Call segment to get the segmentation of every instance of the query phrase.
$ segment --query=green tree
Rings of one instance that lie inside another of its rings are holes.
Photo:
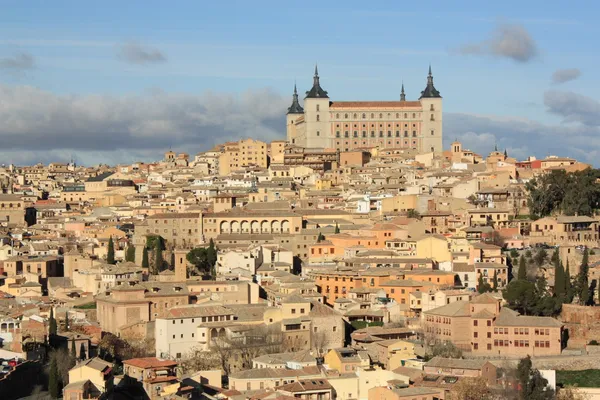
[[[324,239],[325,241],[325,237],[320,231],[317,239],[317,243],[319,243],[323,241]]]
[[[529,355],[525,358],[520,360],[517,369],[517,377],[520,387],[519,398],[523,400],[550,400],[554,399],[554,390],[548,386],[548,381],[544,378],[542,376],[538,370],[533,368],[530,356]]]
[[[585,305],[589,304],[590,297],[589,288],[589,283],[588,279],[589,271],[588,251],[585,247],[579,273],[577,277],[577,288],[580,305]]]
[[[83,342],[82,342],[80,346],[80,358],[81,360],[85,360],[87,359],[86,348]]]
[[[514,259],[518,258],[519,256],[519,252],[515,249],[514,248],[510,250],[510,257]]]
[[[50,309],[49,324],[49,335],[56,335],[57,333],[57,323],[55,317],[54,319],[54,314],[52,306]]]
[[[190,264],[194,266],[197,273],[204,276],[211,274],[212,266],[209,260],[209,254],[208,248],[195,248],[186,254],[186,258]]]
[[[131,262],[134,263],[135,261],[135,248],[133,245],[129,245],[126,250],[126,254],[125,259],[127,262]]]
[[[340,232],[339,226],[338,225],[336,221],[335,229],[334,233],[337,234],[341,233]]]
[[[478,279],[478,283],[477,288],[478,293],[482,294],[488,292],[489,292],[493,289],[492,288],[489,283],[485,282],[482,275],[480,274]]]
[[[145,246],[143,249],[142,260],[142,268],[146,268],[147,270],[149,267],[149,263],[148,250]]]
[[[106,262],[109,264],[115,264],[115,254],[114,243],[112,237],[112,235],[109,239],[108,245]]]
[[[163,255],[163,251],[162,246],[158,245],[157,245],[155,249],[155,257],[154,262],[153,269],[152,273],[156,275],[160,273],[162,271],[164,262]]]
[[[566,267],[565,272],[565,292],[566,302],[568,303],[572,303],[574,296],[574,290],[571,277],[569,264],[569,260],[567,259]]]
[[[65,313],[65,331],[69,331],[70,329],[70,327],[69,314],[67,310]]]
[[[74,359],[75,361],[76,357],[76,346],[75,341],[76,340],[72,339],[71,344],[71,352],[70,354],[73,360]]]
[[[533,256],[531,250],[527,250],[525,253],[525,257],[529,259],[531,259]]]
[[[494,292],[496,292],[498,288],[498,281],[497,270],[494,270],[493,280],[493,284],[492,288]]]
[[[421,217],[419,213],[419,212],[414,209],[409,209],[407,212],[407,217],[409,218],[420,219]]]
[[[546,260],[547,256],[547,251],[543,248],[541,248],[536,254],[534,258],[534,260],[537,265],[538,266],[542,266]]]
[[[551,260],[550,260],[553,265],[556,265],[557,261],[561,260],[560,259],[559,252],[558,248],[556,248],[551,257]]]
[[[565,272],[562,263],[560,259],[556,259],[554,263],[555,269],[555,273],[554,294],[558,297],[564,297],[566,294],[566,289]]]
[[[521,256],[519,260],[519,266],[517,278],[519,280],[527,280],[527,274],[525,258],[524,256]]]
[[[50,395],[52,399],[57,399],[60,397],[61,393],[59,373],[56,358],[52,357],[50,361],[49,370],[49,377],[48,390]]]
[[[209,242],[209,246],[207,250],[207,253],[208,261],[212,269],[216,265],[217,259],[218,258],[217,249],[212,238],[211,238]]]
[[[503,296],[511,309],[515,310],[524,315],[530,315],[535,314],[537,302],[538,301],[536,287],[532,282],[525,280],[518,279],[510,282],[503,291]]]

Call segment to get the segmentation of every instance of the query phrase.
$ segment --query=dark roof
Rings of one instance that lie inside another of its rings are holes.
[[[324,90],[321,88],[320,83],[317,66],[315,66],[315,73],[313,79],[313,86],[310,91],[306,92],[306,94],[305,98],[328,98],[328,93]]]
[[[303,108],[299,105],[297,90],[296,85],[294,85],[294,89],[293,100],[292,104],[288,109],[287,114],[303,114],[304,112]]]
[[[91,177],[87,179],[87,182],[99,182],[103,181],[110,176],[114,174],[113,172],[105,172],[103,173],[98,175],[94,177]]]
[[[431,67],[430,65],[427,81],[427,85],[425,89],[421,93],[421,97],[419,98],[441,98],[440,92],[434,87],[433,81],[433,77],[431,71]]]

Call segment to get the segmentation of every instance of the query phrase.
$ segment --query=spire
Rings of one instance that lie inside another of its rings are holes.
[[[506,159],[508,157],[507,153],[507,149],[505,147],[504,151],[504,155]]]
[[[427,85],[425,89],[421,94],[421,98],[441,98],[440,92],[434,87],[433,78],[431,67],[431,65],[429,65],[429,67],[427,79]]]
[[[406,101],[405,91],[404,89],[404,85],[402,81],[401,93],[400,96],[400,101]]]
[[[307,98],[328,98],[328,96],[327,92],[322,89],[320,85],[320,79],[318,73],[318,67],[316,63],[315,66],[315,70],[313,80],[313,86],[310,91],[307,92],[306,97]]]
[[[293,99],[292,104],[288,109],[287,115],[288,114],[300,114],[304,113],[304,111],[302,107],[301,107],[299,103],[297,90],[296,83],[294,85]]]
[[[494,151],[497,152],[498,152],[498,148],[496,143],[495,146],[495,147]]]

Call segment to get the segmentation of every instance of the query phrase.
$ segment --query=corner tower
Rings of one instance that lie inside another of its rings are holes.
[[[421,153],[434,152],[443,152],[442,133],[442,98],[439,91],[434,86],[431,66],[429,66],[426,88],[422,91],[419,99],[422,107],[422,134]]]
[[[310,91],[307,92],[304,100],[305,136],[305,147],[310,148],[328,148],[332,146],[329,139],[331,137],[330,126],[330,116],[329,107],[330,103],[328,93],[321,88],[317,65],[315,71],[313,79],[313,85]]]
[[[294,83],[294,88],[292,104],[288,109],[286,116],[286,132],[287,142],[291,144],[302,145],[300,136],[301,130],[296,128],[296,126],[298,119],[304,116],[304,110],[299,103],[297,89]]]

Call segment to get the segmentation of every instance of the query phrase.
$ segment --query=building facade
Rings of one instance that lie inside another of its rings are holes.
[[[306,93],[303,106],[300,105],[296,88],[294,88],[293,101],[287,112],[287,140],[291,144],[307,148],[336,149],[342,151],[352,151],[357,149],[377,147],[384,149],[416,149],[419,153],[442,152],[442,98],[439,91],[434,86],[430,67],[427,79],[427,86],[417,101],[406,101],[403,84],[399,101],[331,101],[326,91],[321,88],[317,67],[315,70],[312,89]]]

